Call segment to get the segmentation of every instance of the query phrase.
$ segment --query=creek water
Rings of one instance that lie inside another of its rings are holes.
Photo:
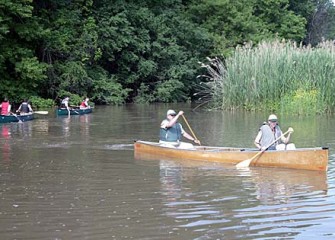
[[[140,160],[134,158],[133,144],[134,140],[158,141],[159,124],[165,117],[167,109],[183,110],[192,129],[203,145],[216,146],[247,147],[253,148],[253,141],[259,126],[270,113],[195,111],[190,111],[195,107],[188,104],[157,104],[151,105],[97,106],[92,114],[59,118],[55,114],[39,115],[32,122],[0,124],[0,233],[1,239],[161,239],[335,239],[335,184],[334,177],[335,117],[308,117],[278,116],[284,132],[291,126],[295,131],[291,138],[297,147],[313,147],[326,146],[330,148],[328,172],[324,172],[270,168],[252,168],[240,171],[231,165],[165,159]],[[188,133],[187,125],[183,124]]]

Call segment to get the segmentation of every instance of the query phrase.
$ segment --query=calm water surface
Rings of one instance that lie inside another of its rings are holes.
[[[161,159],[147,160],[134,160],[133,141],[137,139],[157,141],[159,126],[168,108],[182,109],[194,132],[204,145],[242,147],[251,147],[259,125],[264,121],[269,113],[218,112],[192,111],[191,105],[159,105],[141,106],[130,105],[121,107],[97,107],[93,114],[81,116],[58,117],[53,114],[46,116],[40,115],[32,122],[0,124],[0,235],[2,239],[175,239],[335,239],[335,184],[334,179],[335,117],[306,118],[279,116],[283,131],[292,126],[295,131],[291,138],[298,147],[330,146],[329,169],[326,173],[310,171],[266,168],[253,168],[241,171],[230,165]]]

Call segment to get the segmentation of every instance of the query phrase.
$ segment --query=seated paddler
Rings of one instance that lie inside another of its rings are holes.
[[[178,114],[173,110],[168,110],[167,113],[166,119],[165,119],[161,122],[160,129],[160,141],[159,141],[162,145],[174,147],[184,148],[188,148],[193,147],[193,145],[189,143],[182,143],[181,141],[181,137],[183,136],[188,139],[198,144],[199,144],[199,140],[195,139],[184,130],[181,124],[177,122],[179,117],[185,113],[183,111],[179,111]]]
[[[22,103],[20,105],[16,112],[20,114],[21,115],[25,115],[32,114],[33,112],[33,110],[30,104],[27,99],[24,99]]]
[[[285,137],[281,129],[279,126],[278,121],[277,115],[272,114],[268,117],[268,121],[263,124],[260,128],[254,142],[257,148],[262,151],[267,150],[292,150],[296,149],[294,144],[293,143],[289,143],[291,135],[292,131],[293,133],[293,128],[288,128],[287,134]]]

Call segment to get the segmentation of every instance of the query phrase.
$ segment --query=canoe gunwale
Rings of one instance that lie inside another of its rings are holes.
[[[246,148],[222,147],[200,146],[196,146],[195,149],[181,149],[162,146],[158,143],[138,140],[134,144],[134,153],[136,158],[140,158],[149,155],[156,156],[156,160],[160,157],[172,159],[177,159],[181,160],[185,159],[226,163],[232,164],[236,164],[242,161],[250,158],[257,154],[258,150]],[[279,150],[267,151],[262,154],[252,162],[251,166],[274,167],[289,168],[310,170],[327,171],[328,167],[328,147],[317,147],[313,148],[299,148],[295,150]]]
[[[30,121],[34,119],[34,113],[29,113],[31,114],[17,115],[0,115],[0,123],[4,123],[19,122],[19,121],[23,122]]]
[[[70,115],[80,115],[89,114],[93,112],[92,108],[83,109],[77,108],[75,109],[70,109]],[[67,109],[63,108],[58,108],[56,111],[57,115],[60,116],[64,116],[68,115],[68,113]]]

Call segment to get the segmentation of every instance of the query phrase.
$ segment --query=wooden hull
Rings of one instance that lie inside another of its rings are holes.
[[[223,163],[236,164],[244,160],[252,158],[259,151],[255,151],[241,148],[198,146],[193,149],[183,149],[164,147],[157,143],[142,141],[136,141],[134,144],[134,150],[135,158],[140,159],[144,159],[150,157],[156,157],[157,160],[161,157],[169,159],[184,159],[217,162]],[[310,170],[327,171],[328,165],[328,148],[302,148],[294,150],[284,151],[267,151],[262,154],[251,162],[250,166],[275,167]]]
[[[0,115],[0,123],[5,123],[16,122],[23,121],[21,122],[29,121],[34,119],[34,114],[29,114],[27,115],[15,115],[17,116],[11,115]]]
[[[92,113],[92,108],[86,109],[81,109],[77,108],[79,109],[71,109],[70,111],[70,115],[80,115]],[[57,109],[57,115],[59,116],[64,115],[68,115],[68,111],[65,109]]]

